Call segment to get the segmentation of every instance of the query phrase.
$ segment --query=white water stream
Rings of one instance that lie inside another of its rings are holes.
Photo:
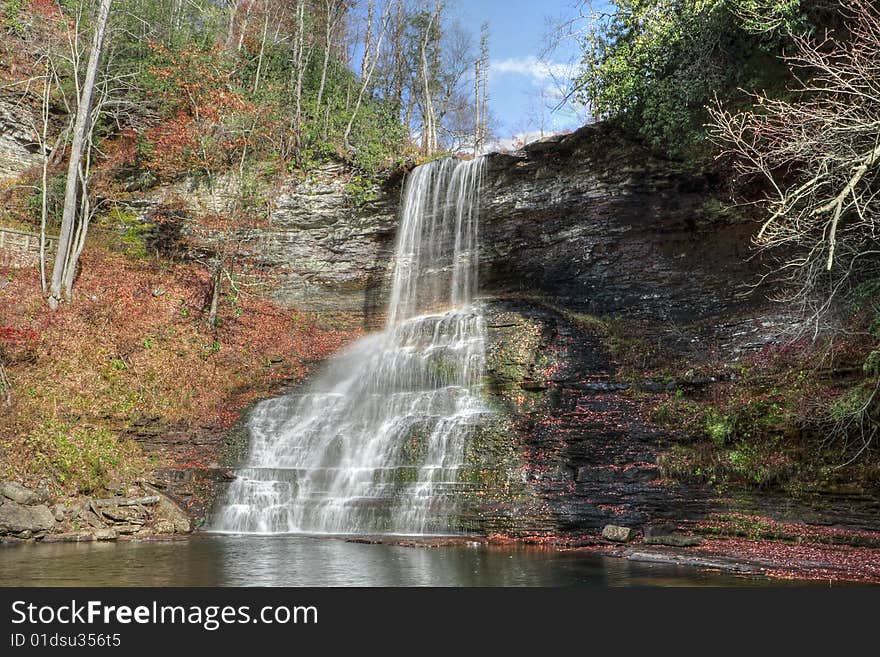
[[[479,193],[483,162],[480,158],[469,161],[446,159],[419,166],[409,176],[404,189],[387,322],[384,332],[367,336],[330,361],[324,372],[302,390],[258,404],[249,420],[250,450],[215,517],[212,530],[231,533],[433,534],[450,532],[466,441],[472,427],[486,411],[479,400],[478,389],[484,365],[485,324],[478,307],[473,306],[478,272]]]

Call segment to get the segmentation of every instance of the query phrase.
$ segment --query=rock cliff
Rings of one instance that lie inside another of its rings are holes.
[[[723,192],[710,176],[690,174],[668,161],[650,156],[644,149],[604,126],[588,126],[570,135],[539,141],[513,154],[489,154],[482,199],[481,291],[488,297],[532,298],[581,313],[622,316],[643,321],[671,347],[700,352],[755,348],[774,337],[776,325],[788,319],[778,305],[765,303],[765,291],[750,292],[750,286],[759,278],[762,262],[749,258],[749,237],[755,227],[738,214],[724,210]],[[283,304],[310,310],[363,311],[369,323],[382,313],[396,226],[396,210],[400,193],[400,179],[370,190],[370,202],[358,201],[350,190],[353,174],[340,164],[319,167],[304,177],[289,177],[271,194],[268,226],[236,236],[247,259],[272,275],[271,295]],[[177,186],[149,193],[146,207],[154,208],[172,198],[209,208],[223,201],[204,197],[195,185]]]
[[[29,107],[14,97],[6,95],[0,97],[0,180],[15,178],[27,169],[38,165],[40,161],[40,151],[36,136],[34,132],[35,118]]]
[[[754,349],[775,338],[779,327],[792,319],[784,307],[766,301],[767,289],[752,290],[764,265],[750,253],[750,238],[755,226],[742,215],[725,209],[724,189],[709,175],[693,174],[668,161],[652,157],[644,149],[605,126],[587,126],[572,134],[533,143],[516,153],[489,155],[483,202],[483,245],[481,280],[486,295],[536,299],[580,313],[637,320],[668,349],[704,356],[714,350],[734,355],[742,349]]]

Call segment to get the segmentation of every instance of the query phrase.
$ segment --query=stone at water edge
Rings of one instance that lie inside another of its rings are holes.
[[[668,523],[653,523],[645,526],[643,529],[645,539],[662,536],[669,536],[675,534],[677,528],[674,524]]]
[[[93,532],[94,539],[97,541],[115,541],[117,538],[117,532],[112,528],[103,528],[101,529],[95,529]]]
[[[651,545],[660,545],[674,547],[690,547],[698,545],[702,542],[696,537],[677,534],[670,534],[668,535],[655,535],[645,538],[644,543]]]
[[[48,496],[43,492],[35,492],[19,483],[11,480],[0,481],[0,495],[1,495],[21,505],[34,505],[46,503]]]
[[[30,532],[34,533],[48,531],[55,527],[55,521],[54,514],[44,505],[26,506],[10,500],[0,506],[0,534],[19,534],[23,532]]]
[[[608,524],[604,526],[602,532],[602,536],[608,540],[615,542],[627,542],[633,538],[634,533],[632,528]]]

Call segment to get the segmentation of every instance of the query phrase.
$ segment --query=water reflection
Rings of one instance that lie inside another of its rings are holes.
[[[302,537],[202,536],[183,541],[148,543],[93,543],[7,546],[0,548],[0,586],[532,586],[767,586],[768,580],[652,564],[637,564],[621,559],[574,551],[564,552],[527,547],[513,548],[471,547],[419,548],[354,543],[336,539]]]

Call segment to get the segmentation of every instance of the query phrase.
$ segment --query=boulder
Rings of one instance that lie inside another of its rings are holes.
[[[667,535],[656,535],[645,538],[644,543],[652,545],[660,545],[674,547],[690,547],[699,545],[701,541],[698,537],[690,536],[686,536],[678,534],[671,534]]]
[[[26,506],[10,500],[0,506],[0,534],[20,534],[25,531],[33,533],[49,531],[56,525],[54,515],[50,509],[44,505]]]
[[[133,524],[131,523],[142,524],[150,517],[150,513],[142,506],[123,506],[107,506],[100,509],[102,515],[116,523]]]
[[[602,532],[602,536],[606,539],[615,542],[627,542],[633,538],[633,532],[632,528],[608,524],[604,526]]]
[[[4,94],[0,99],[0,180],[8,180],[16,177],[28,169],[40,163],[40,156],[36,136],[33,130],[35,119],[32,112],[26,103],[18,102],[15,96]]]
[[[1,495],[19,504],[26,505],[33,505],[45,503],[48,497],[45,492],[35,492],[19,483],[11,480],[0,481],[0,495]]]
[[[55,518],[56,522],[61,522],[65,519],[66,507],[61,504],[56,504],[52,507],[52,511]]]
[[[661,536],[668,536],[674,534],[677,528],[674,524],[668,523],[653,523],[645,526],[643,529],[645,539]]]
[[[96,540],[95,535],[89,531],[82,530],[80,531],[75,531],[49,534],[44,537],[41,542],[46,543],[75,542],[92,542]]]
[[[185,509],[172,498],[153,487],[146,484],[142,484],[145,489],[159,498],[154,513],[155,522],[152,529],[156,534],[185,534],[192,532],[192,519]]]
[[[110,528],[101,528],[93,530],[93,534],[96,541],[115,541],[117,538],[117,533],[114,529]]]

